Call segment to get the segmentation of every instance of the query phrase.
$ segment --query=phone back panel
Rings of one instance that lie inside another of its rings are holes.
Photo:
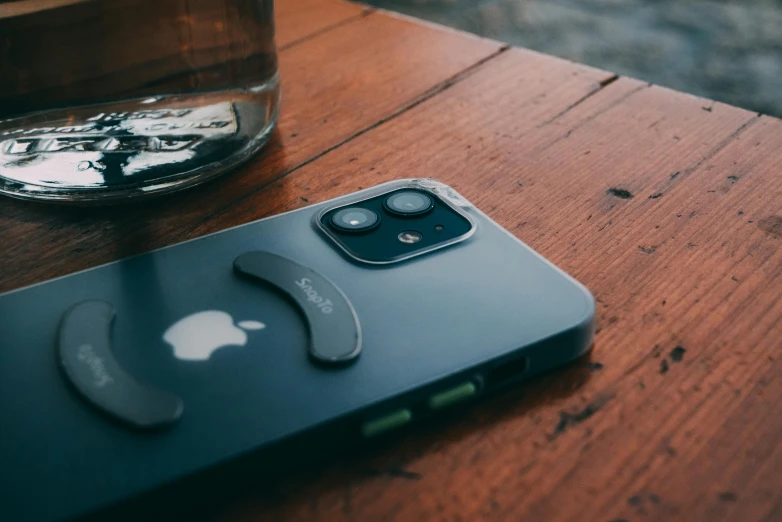
[[[585,351],[591,343],[594,303],[589,292],[448,189],[434,183],[422,184],[457,203],[477,224],[476,232],[466,241],[420,257],[385,266],[364,265],[348,258],[318,230],[312,221],[321,209],[408,185],[410,180],[390,183],[369,190],[16,291],[0,295],[0,501],[0,510],[14,520],[56,520],[77,516],[268,445],[273,442],[361,410],[568,331],[580,331],[578,344],[555,346],[531,363],[541,368],[561,364]],[[114,305],[113,353],[122,366],[140,380],[183,398],[183,418],[169,429],[152,432],[136,431],[112,421],[85,402],[66,382],[54,353],[58,326],[65,310],[88,298],[104,300]],[[307,356],[308,328],[294,306],[273,290],[236,276],[231,265],[236,257],[251,250],[265,250],[309,266],[333,281],[350,298],[362,326],[363,352],[354,364],[334,369],[315,366]],[[261,321],[265,329],[247,332],[247,345],[220,348],[206,361],[178,360],[162,334],[176,321],[205,309],[227,312],[236,321]]]

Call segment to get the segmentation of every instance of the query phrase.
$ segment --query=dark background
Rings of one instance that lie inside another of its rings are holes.
[[[728,103],[751,110],[782,117],[782,1],[778,0],[387,0],[366,0],[369,4],[423,18],[522,47],[533,49],[686,92]]]

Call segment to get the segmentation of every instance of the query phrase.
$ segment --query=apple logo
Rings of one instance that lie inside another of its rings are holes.
[[[218,349],[228,346],[244,346],[247,342],[247,335],[245,331],[260,330],[266,327],[263,323],[255,321],[241,321],[235,325],[232,317],[227,313],[220,311],[209,310],[192,314],[181,319],[167,329],[163,336],[164,341],[173,347],[175,356],[180,360],[199,361],[207,360]]]

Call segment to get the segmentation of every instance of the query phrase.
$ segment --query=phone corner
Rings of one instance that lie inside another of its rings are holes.
[[[575,281],[585,301],[585,306],[581,316],[574,324],[571,328],[577,348],[573,358],[579,357],[592,349],[596,332],[596,300],[590,291],[582,283]]]

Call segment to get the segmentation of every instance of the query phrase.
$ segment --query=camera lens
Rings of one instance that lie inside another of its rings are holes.
[[[403,191],[392,194],[385,201],[385,205],[386,209],[393,213],[405,216],[419,215],[427,212],[433,208],[433,202],[431,198],[423,193],[411,191]]]
[[[379,216],[374,212],[368,209],[357,207],[350,207],[339,211],[334,214],[331,219],[333,225],[340,230],[352,232],[358,232],[370,230],[379,223]]]

